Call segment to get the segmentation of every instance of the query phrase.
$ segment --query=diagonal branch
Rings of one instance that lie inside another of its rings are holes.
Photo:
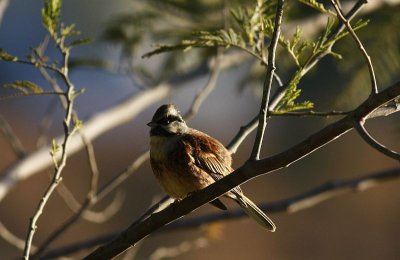
[[[172,205],[137,224],[133,224],[124,231],[117,237],[105,245],[100,247],[90,254],[84,259],[109,259],[121,253],[145,237],[169,223],[189,213],[195,209],[216,198],[235,187],[255,177],[272,172],[290,165],[341,136],[349,131],[354,127],[354,123],[368,117],[368,115],[381,106],[400,96],[400,81],[376,95],[371,96],[357,108],[348,115],[338,121],[327,126],[303,141],[285,151],[278,154],[261,160],[249,161],[243,166],[224,178]]]
[[[284,212],[288,212],[293,213],[310,208],[331,198],[350,192],[361,192],[374,187],[385,182],[400,178],[400,168],[394,168],[346,180],[339,180],[328,182],[305,192],[288,198],[272,202],[260,204],[260,208],[271,213]],[[232,219],[235,219],[247,216],[240,208],[227,211],[221,211],[196,217],[180,219],[162,228],[160,231],[173,231],[200,227],[206,224]],[[113,233],[87,240],[78,242],[52,250],[42,257],[45,259],[52,259],[61,256],[72,254],[78,251],[92,247],[99,244],[107,242],[119,234]]]

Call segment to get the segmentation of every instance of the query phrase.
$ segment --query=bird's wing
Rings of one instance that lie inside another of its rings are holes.
[[[197,147],[191,151],[191,156],[194,160],[194,164],[208,174],[216,181],[221,179],[225,176],[231,173],[233,170],[231,166],[231,158],[230,154],[224,146],[220,142],[213,138],[199,131],[195,131],[195,135],[201,138],[186,140],[192,142],[197,142],[196,144],[192,144],[191,147]],[[236,187],[231,191],[238,197],[240,197],[241,191],[240,187]]]

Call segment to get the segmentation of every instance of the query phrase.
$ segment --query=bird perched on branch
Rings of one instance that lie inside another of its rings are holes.
[[[192,192],[202,189],[229,174],[233,171],[231,164],[231,156],[227,149],[217,140],[202,132],[188,127],[176,107],[171,104],[165,104],[158,108],[152,119],[147,125],[151,127],[150,134],[150,159],[152,169],[157,180],[168,195],[175,199],[182,199]],[[238,186],[223,195],[238,203],[245,212],[248,215],[263,227],[273,232],[276,228],[273,222],[248,198],[244,195],[239,186]],[[218,198],[211,202],[216,207],[226,210],[226,207]]]

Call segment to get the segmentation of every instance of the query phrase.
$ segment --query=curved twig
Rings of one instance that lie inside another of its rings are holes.
[[[400,162],[400,153],[399,153],[395,151],[391,150],[380,143],[371,136],[368,132],[364,126],[364,122],[361,121],[357,123],[356,122],[355,127],[357,131],[364,140],[367,143],[372,147],[378,151],[389,157],[394,159]]]

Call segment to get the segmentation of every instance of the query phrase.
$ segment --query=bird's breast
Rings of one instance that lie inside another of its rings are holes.
[[[156,161],[164,161],[168,159],[168,155],[174,150],[174,146],[176,145],[176,138],[169,138],[161,136],[152,136],[150,140],[150,154],[152,159]]]

